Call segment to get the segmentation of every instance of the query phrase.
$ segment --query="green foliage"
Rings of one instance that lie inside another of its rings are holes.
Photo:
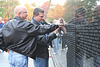
[[[6,13],[4,11],[6,10],[4,8],[0,8],[0,17],[4,17],[4,15],[2,14]]]
[[[70,0],[66,1],[66,3],[64,5],[65,9],[64,13],[65,12],[64,16],[63,17],[66,22],[67,22],[73,18],[74,14],[75,11],[78,6],[79,2],[76,0]]]
[[[54,20],[54,19],[48,17],[46,20],[48,22],[50,22]]]
[[[36,7],[37,5],[34,3],[31,4],[32,7]]]
[[[13,11],[16,5],[20,4],[18,0],[1,0],[0,3],[0,7],[1,5],[0,10],[0,16],[2,16],[5,20],[9,20],[9,19],[14,17],[14,12]]]
[[[3,6],[4,4],[3,5],[4,1],[0,1],[0,17],[4,17],[4,16],[5,11],[4,13],[5,9]]]

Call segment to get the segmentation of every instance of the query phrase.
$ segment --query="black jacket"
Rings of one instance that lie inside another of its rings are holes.
[[[49,57],[48,44],[48,42],[51,46],[52,45],[51,41],[57,37],[55,33],[53,32],[52,31],[49,35],[49,32],[46,36],[46,34],[37,36],[37,42],[38,40],[37,44],[36,53],[36,57],[44,58],[48,58]],[[39,22],[38,22],[33,19],[32,18],[32,23],[36,25],[40,25]],[[42,23],[42,25],[48,25],[47,21],[46,23],[45,21],[45,19]]]
[[[2,31],[4,42],[6,46],[6,48],[22,54],[29,57],[34,58],[35,58],[35,53],[36,55],[35,51],[37,46],[37,42],[36,37],[37,36],[41,34],[45,34],[53,31],[57,28],[58,28],[58,25],[48,25],[42,26],[44,25],[38,26],[37,26],[27,21],[25,21],[16,16],[15,18],[7,23],[3,26]]]

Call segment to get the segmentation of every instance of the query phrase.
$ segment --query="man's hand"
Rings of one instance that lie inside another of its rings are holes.
[[[66,29],[63,25],[61,28],[65,35],[67,33]]]
[[[58,32],[61,27],[57,28],[54,32],[56,35]]]
[[[55,23],[60,26],[64,26],[64,23],[60,23],[59,21]]]

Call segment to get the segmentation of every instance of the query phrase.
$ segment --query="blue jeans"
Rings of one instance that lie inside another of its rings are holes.
[[[13,52],[15,51],[10,50],[9,53],[8,59],[10,66],[11,67],[28,67],[28,57],[25,56],[21,54],[17,53]]]
[[[59,43],[62,44],[62,37],[60,35],[59,39]]]
[[[33,58],[33,61],[34,67],[36,66],[36,62]]]
[[[37,57],[36,60],[35,67],[48,67],[48,58],[41,58]]]
[[[58,51],[59,39],[57,38],[53,40],[54,47],[54,51],[57,55],[58,53]]]

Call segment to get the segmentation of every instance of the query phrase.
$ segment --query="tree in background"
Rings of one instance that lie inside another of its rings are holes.
[[[79,0],[66,0],[65,4],[64,5],[65,9],[63,17],[65,20],[67,22],[73,18],[74,16],[75,11],[79,6],[83,6],[81,5],[81,1]]]
[[[5,20],[8,20],[14,17],[14,12],[13,11],[16,5],[20,4],[18,0],[2,0],[0,1],[1,5],[0,3],[1,7],[0,9],[1,15]],[[2,9],[3,9],[3,10],[2,11]]]
[[[44,19],[46,19],[48,11],[50,6],[51,0],[50,1],[44,2],[44,3],[41,7],[44,11]]]
[[[36,6],[35,2],[31,4],[32,7],[36,7],[37,5]]]
[[[64,7],[62,5],[58,4],[57,5],[49,10],[48,14],[48,18],[59,20],[57,19],[61,18],[64,14]]]
[[[4,6],[4,4],[5,6],[4,1],[1,0],[0,3],[0,17],[4,17],[5,10]]]
[[[46,2],[40,7],[44,9],[45,13],[45,20],[47,16],[48,17],[48,21],[50,21],[56,19],[60,19],[58,18],[63,17],[66,22],[70,20],[74,17],[74,13],[77,8],[81,6],[85,6],[85,7],[87,10],[86,16],[87,15],[86,17],[90,19],[92,18],[92,12],[94,8],[97,4],[97,1],[100,1],[100,0],[66,0],[65,4],[64,5],[64,6],[58,4],[56,5],[49,4],[51,3],[51,0],[50,0]],[[15,6],[20,4],[19,1],[20,0],[0,0],[0,16],[4,18],[6,20],[8,20],[14,17],[14,12],[13,11],[15,7]],[[38,6],[34,3],[32,4],[31,5],[31,6],[27,4],[26,6],[28,10],[28,13],[29,15],[27,19],[29,20],[32,19],[32,13],[34,8],[32,8]],[[50,10],[49,8],[50,6]],[[49,13],[48,11],[49,9]]]
[[[33,9],[31,8],[29,4],[26,4],[24,5],[27,9],[28,14],[27,19],[28,21],[32,20],[33,13]]]
[[[14,11],[13,11],[16,6],[19,5],[19,1],[17,0],[7,0],[6,2],[6,6],[7,8],[5,12],[5,17],[3,17],[7,20],[12,19],[14,16]]]

